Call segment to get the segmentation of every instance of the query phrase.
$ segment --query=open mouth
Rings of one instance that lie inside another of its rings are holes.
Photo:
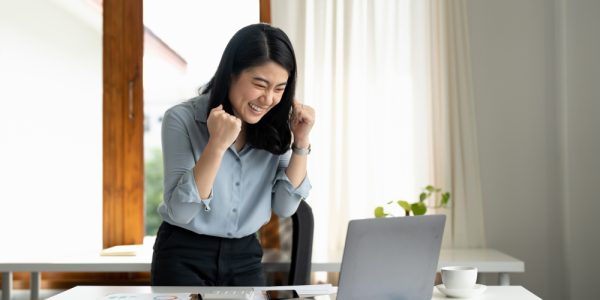
[[[260,113],[264,112],[265,109],[260,107],[261,106],[254,105],[256,104],[249,103],[249,108],[250,106],[251,110],[257,113]]]

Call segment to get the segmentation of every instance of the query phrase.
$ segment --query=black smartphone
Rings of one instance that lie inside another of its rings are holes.
[[[299,298],[299,296],[296,290],[267,290],[266,289],[265,294],[269,300],[279,300],[290,299]]]

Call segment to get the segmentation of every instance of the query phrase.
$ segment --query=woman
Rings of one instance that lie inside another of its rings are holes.
[[[267,24],[255,24],[243,28],[234,35],[226,47],[215,75],[202,90],[200,96],[173,107],[166,112],[163,120],[162,135],[165,179],[164,201],[158,209],[164,221],[159,228],[154,248],[151,275],[152,285],[217,286],[260,286],[266,284],[261,264],[262,250],[255,233],[270,219],[272,211],[283,218],[292,215],[302,200],[307,197],[311,186],[306,174],[307,157],[310,151],[309,135],[315,120],[313,109],[294,100],[296,77],[296,59],[291,43],[284,32]]]

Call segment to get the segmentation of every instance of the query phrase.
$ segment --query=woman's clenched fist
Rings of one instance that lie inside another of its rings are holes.
[[[229,114],[223,109],[222,105],[220,105],[212,109],[207,120],[207,125],[210,136],[210,141],[212,142],[221,149],[226,149],[233,144],[238,137],[242,127],[242,121],[238,118]]]

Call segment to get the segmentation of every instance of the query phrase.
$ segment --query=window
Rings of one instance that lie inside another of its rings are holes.
[[[236,31],[245,26],[259,21],[259,2],[243,0],[227,1],[181,1],[144,1],[144,8],[144,117],[145,211],[145,235],[155,235],[161,220],[156,210],[162,199],[162,180],[161,123],[163,114],[169,107],[198,95],[198,89],[204,84],[208,82],[216,70],[226,44]],[[230,7],[237,7],[233,11]]]
[[[141,243],[145,232],[153,235],[159,222],[155,207],[163,192],[152,182],[153,190],[147,190],[149,202],[144,209],[144,181],[162,182],[162,172],[153,169],[144,179],[144,164],[149,168],[162,165],[158,151],[161,115],[166,108],[193,95],[206,76],[215,70],[200,62],[201,68],[197,68],[198,62],[193,57],[187,58],[186,44],[194,46],[221,39],[227,40],[234,32],[215,31],[215,24],[203,23],[211,11],[197,4],[223,9],[219,1],[170,1],[168,6],[160,1],[112,1],[104,0],[105,15],[110,14],[110,18],[105,17],[104,33],[105,37],[105,66],[104,79],[105,83],[104,108],[113,111],[105,113],[104,148],[104,190],[103,205],[104,247],[119,244]],[[181,24],[181,28],[164,23],[150,11],[158,9],[162,17],[166,14],[175,16],[170,22]],[[142,71],[142,49],[131,42],[141,42],[142,35],[146,49],[143,62],[148,64],[149,71]],[[141,18],[142,6],[148,6],[148,19],[145,27]],[[228,24],[233,22],[230,18],[236,18],[229,13],[225,18],[222,14],[220,21]],[[140,80],[144,82],[144,97],[148,103],[147,108],[141,105],[143,101]],[[144,228],[144,211],[152,212],[147,222],[148,230]],[[239,1],[245,6],[259,3],[244,1]],[[223,50],[210,46],[211,51],[219,52]],[[205,33],[198,30],[214,29]],[[146,139],[147,149],[141,144]],[[135,116],[144,115],[143,121]],[[144,151],[148,160],[143,162]],[[250,23],[255,23],[258,18],[254,18]],[[188,9],[176,10],[180,6]],[[178,35],[183,36],[184,40],[178,39]],[[122,76],[120,82],[114,80]],[[235,23],[236,30],[241,26]],[[244,10],[247,14],[253,10]],[[128,50],[119,52],[119,48]],[[117,90],[106,92],[112,88]]]

